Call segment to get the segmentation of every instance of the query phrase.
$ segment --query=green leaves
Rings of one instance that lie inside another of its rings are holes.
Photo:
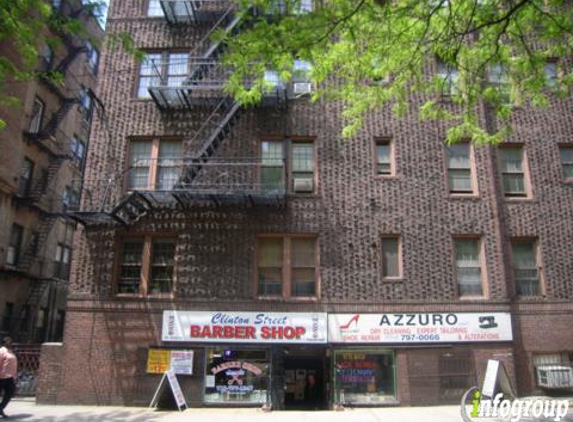
[[[560,76],[548,85],[545,68],[548,59],[559,61],[568,59],[573,51],[573,13],[559,0],[518,0],[511,2],[496,0],[396,0],[392,1],[362,0],[332,0],[311,12],[268,16],[275,2],[268,0],[243,1],[243,6],[254,3],[266,12],[251,17],[250,28],[233,37],[226,37],[229,48],[223,60],[234,67],[234,74],[226,88],[242,103],[252,105],[262,97],[265,69],[274,69],[286,82],[292,75],[292,62],[299,57],[313,62],[312,81],[319,87],[313,98],[344,102],[345,136],[353,136],[361,127],[367,114],[373,110],[389,107],[399,116],[417,111],[422,119],[447,120],[451,125],[447,141],[469,137],[478,143],[498,142],[511,131],[508,124],[515,105],[540,107],[548,104],[548,95],[558,94],[567,95],[573,81],[573,77],[560,66]],[[498,116],[498,133],[489,133],[482,127],[476,113],[481,100]],[[437,56],[456,69],[455,86],[445,98],[443,76],[437,77]],[[492,86],[487,75],[494,66],[502,66],[507,72]],[[285,10],[292,10],[298,2],[286,1]]]

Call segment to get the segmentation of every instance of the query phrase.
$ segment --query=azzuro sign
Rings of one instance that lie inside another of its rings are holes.
[[[162,341],[189,342],[226,342],[249,343],[327,343],[327,317],[325,313],[288,313],[246,312],[204,312],[164,311],[163,317],[162,336]]]
[[[512,337],[511,318],[509,313],[394,313],[390,314],[328,314],[328,334],[329,342],[336,343],[433,343],[511,341]]]

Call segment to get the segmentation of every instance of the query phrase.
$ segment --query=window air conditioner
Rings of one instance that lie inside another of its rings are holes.
[[[301,95],[308,94],[312,92],[312,84],[309,82],[297,82],[293,84],[293,90],[295,95]]]
[[[294,191],[297,192],[305,193],[309,193],[313,192],[314,184],[312,179],[295,179],[294,182]]]
[[[538,383],[539,387],[556,389],[565,388],[573,388],[573,368],[565,366],[558,366],[552,365],[550,366],[540,366],[536,367]]]

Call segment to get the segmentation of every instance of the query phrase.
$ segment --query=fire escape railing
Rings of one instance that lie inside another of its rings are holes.
[[[189,24],[197,24],[205,22],[212,22],[220,16],[225,7],[233,3],[231,0],[160,0],[160,4],[167,22],[172,25]]]
[[[195,156],[141,160],[128,168],[125,172],[112,179],[106,180],[84,180],[80,188],[81,200],[68,206],[68,215],[83,224],[116,223],[127,226],[135,222],[149,211],[177,205],[187,208],[197,205],[211,204],[216,206],[231,205],[258,206],[256,205],[284,206],[286,198],[286,170],[284,161],[254,158],[211,158]],[[152,170],[156,177],[154,181],[148,181]],[[193,177],[189,176],[189,171],[193,172]]]

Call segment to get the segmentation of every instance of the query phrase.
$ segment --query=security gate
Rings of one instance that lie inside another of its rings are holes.
[[[14,344],[14,350],[18,360],[18,385],[16,394],[19,396],[35,396],[38,378],[40,361],[41,345],[37,344]]]

